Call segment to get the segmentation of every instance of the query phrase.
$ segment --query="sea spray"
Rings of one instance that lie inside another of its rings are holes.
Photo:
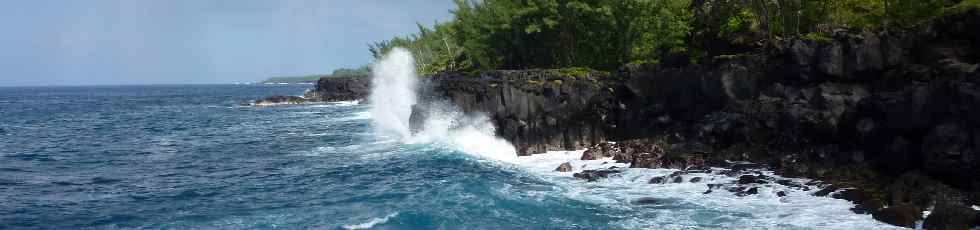
[[[407,50],[400,48],[395,48],[379,62],[374,65],[372,77],[372,91],[370,97],[372,104],[371,113],[378,135],[396,134],[403,141],[407,143],[442,143],[452,148],[472,155],[497,161],[512,162],[516,159],[516,149],[509,142],[495,136],[495,128],[487,116],[479,114],[473,115],[464,115],[457,107],[444,103],[433,103],[434,107],[425,115],[424,128],[413,134],[411,128],[411,120],[412,108],[417,102],[417,93],[418,83],[414,60],[411,54]]]
[[[406,142],[413,143],[441,142],[447,144],[454,149],[479,157],[504,162],[513,162],[517,159],[516,148],[507,141],[495,136],[495,127],[486,115],[480,114],[464,115],[457,107],[444,103],[431,103],[423,125],[424,129],[418,131]]]
[[[417,79],[414,59],[407,50],[400,48],[395,48],[380,61],[374,64],[372,74],[372,89],[369,99],[372,104],[371,112],[378,134],[386,134],[393,133],[402,138],[410,137],[411,133],[409,129],[409,121],[412,105],[416,104],[416,97]]]

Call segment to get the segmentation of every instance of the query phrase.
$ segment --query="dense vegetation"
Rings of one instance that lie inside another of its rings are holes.
[[[457,71],[501,69],[585,67],[603,70],[613,70],[628,64],[653,64],[697,62],[713,56],[737,53],[767,47],[771,42],[790,37],[801,36],[812,39],[823,39],[834,29],[862,29],[889,24],[902,25],[914,25],[940,16],[980,5],[980,0],[479,0],[455,0],[458,8],[453,11],[454,19],[448,22],[438,23],[431,28],[419,25],[419,33],[406,37],[398,37],[370,45],[370,50],[376,59],[395,47],[405,47],[415,55],[419,71],[425,75],[443,71]]]
[[[331,74],[319,75],[295,76],[277,77],[273,77],[263,81],[261,83],[265,84],[266,83],[312,83],[323,77],[354,77],[365,76],[369,75],[370,71],[369,67],[365,66],[356,69],[342,68],[334,70]]]

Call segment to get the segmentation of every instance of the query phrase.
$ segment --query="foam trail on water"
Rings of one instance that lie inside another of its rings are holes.
[[[342,227],[345,229],[351,230],[364,229],[368,229],[372,228],[377,225],[386,223],[392,218],[398,215],[400,213],[396,212],[379,218],[374,218],[371,220],[367,222],[359,224],[345,225]]]
[[[508,142],[495,136],[495,128],[486,116],[480,115],[463,115],[459,110],[452,106],[445,106],[433,110],[425,116],[424,129],[413,135],[410,129],[410,119],[412,112],[412,106],[416,104],[418,83],[414,60],[411,54],[407,50],[400,48],[395,48],[379,62],[374,65],[372,76],[372,91],[370,97],[372,104],[371,115],[379,135],[395,134],[403,141],[409,143],[425,143],[436,142],[471,155],[498,161],[513,162],[516,158],[516,149]]]
[[[372,89],[369,99],[373,105],[370,111],[378,132],[383,133],[394,133],[403,138],[411,136],[409,121],[412,105],[416,104],[416,97],[417,79],[414,59],[407,50],[400,48],[395,48],[379,62],[373,66],[372,77]]]

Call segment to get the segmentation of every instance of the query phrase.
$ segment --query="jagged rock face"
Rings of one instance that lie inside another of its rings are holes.
[[[551,150],[580,149],[604,142],[606,138],[604,130],[608,116],[603,102],[612,96],[613,89],[606,86],[608,76],[604,76],[599,73],[591,73],[587,76],[567,77],[553,71],[543,70],[531,70],[529,71],[499,71],[487,73],[476,77],[453,74],[444,74],[424,79],[420,87],[421,101],[415,110],[425,110],[442,101],[447,101],[456,106],[466,113],[481,113],[490,117],[497,126],[497,133],[517,146],[520,154],[524,155],[543,152]],[[415,130],[425,119],[418,119],[425,113],[413,113],[413,125]]]
[[[343,101],[360,100],[365,98],[370,94],[371,84],[371,78],[367,76],[355,76],[351,77],[325,77],[318,80],[314,90],[307,93],[307,98],[319,101]]]
[[[889,179],[870,183],[892,184],[887,196],[859,202],[861,211],[902,226],[920,218],[912,212],[927,209],[941,200],[963,205],[966,199],[941,194],[977,193],[980,188],[980,113],[980,32],[980,11],[973,11],[917,28],[835,33],[826,43],[790,38],[772,48],[752,54],[721,57],[695,65],[668,65],[658,68],[627,68],[612,76],[598,75],[569,78],[548,70],[498,71],[475,76],[445,74],[426,79],[421,101],[445,101],[463,108],[467,113],[483,113],[491,117],[498,129],[498,134],[516,145],[522,155],[554,150],[571,150],[594,146],[587,158],[613,157],[616,161],[632,163],[632,167],[687,168],[721,164],[727,160],[744,160],[768,164],[784,175],[816,178],[849,176],[836,169],[854,168]],[[926,192],[912,192],[920,183],[934,187]],[[919,172],[924,179],[908,176],[909,172]],[[614,145],[596,146],[607,141],[617,141]],[[881,202],[892,207],[883,211]]]

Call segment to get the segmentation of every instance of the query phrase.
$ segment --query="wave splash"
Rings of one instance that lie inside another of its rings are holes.
[[[367,222],[359,224],[347,225],[342,226],[343,228],[348,230],[367,229],[373,228],[375,225],[387,223],[391,218],[393,218],[399,214],[400,213],[396,212],[391,214],[390,214],[383,217],[375,218],[374,218]]]
[[[413,106],[417,103],[418,76],[416,74],[414,59],[409,51],[401,48],[395,48],[379,62],[374,65],[372,77],[372,90],[369,98],[372,104],[371,115],[376,128],[376,132],[379,136],[394,135],[407,143],[442,143],[453,149],[475,156],[503,162],[514,162],[517,158],[516,149],[507,141],[495,136],[495,128],[486,115],[465,115],[453,106],[443,104],[434,109],[429,110],[429,114],[425,114],[424,129],[418,131],[413,134],[410,121]]]

